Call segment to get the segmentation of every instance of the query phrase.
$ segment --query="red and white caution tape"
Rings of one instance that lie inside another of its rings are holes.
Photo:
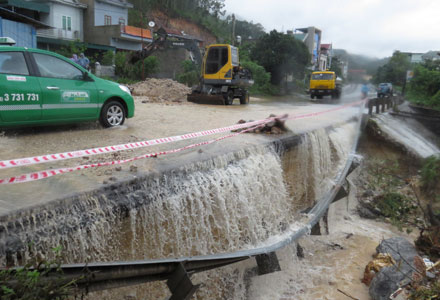
[[[260,124],[249,128],[247,128],[239,132],[231,134],[211,140],[198,143],[175,149],[153,153],[146,154],[132,158],[123,160],[104,162],[93,164],[82,165],[74,167],[61,168],[48,170],[25,174],[4,179],[0,179],[0,185],[9,184],[22,183],[40,180],[54,176],[81,170],[93,168],[113,165],[117,165],[135,161],[148,158],[160,156],[174,153],[204,145],[210,144],[224,139],[233,137],[238,135],[255,129],[264,126],[264,124]]]
[[[20,159],[5,161],[0,161],[0,169],[41,163],[99,154],[133,149],[183,140],[239,129],[244,129],[242,131],[215,139],[190,145],[175,149],[153,153],[146,154],[129,159],[83,165],[72,167],[54,169],[25,174],[4,179],[0,179],[0,185],[20,183],[34,181],[58,175],[86,169],[127,163],[142,159],[164,155],[178,152],[200,146],[209,144],[247,132],[263,126],[275,119],[286,120],[290,120],[306,118],[317,116],[349,107],[359,105],[369,100],[363,98],[362,100],[319,112],[299,115],[275,117],[221,128],[204,131],[177,136],[127,144],[69,152]]]
[[[274,119],[273,118],[240,124],[236,124],[231,126],[209,130],[186,134],[177,136],[154,139],[150,140],[131,143],[81,150],[38,156],[0,161],[0,169],[31,165],[49,162],[64,160],[81,157],[101,154],[134,149],[168,143],[191,139],[199,137],[213,135],[213,134],[222,133],[267,123]]]

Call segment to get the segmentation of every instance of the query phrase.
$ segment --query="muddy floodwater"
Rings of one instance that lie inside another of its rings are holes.
[[[263,119],[272,114],[299,117],[287,121],[288,138],[296,138],[297,144],[285,148],[275,142],[280,137],[264,134],[244,134],[191,150],[130,163],[118,167],[112,166],[74,172],[31,183],[0,186],[0,216],[7,221],[6,216],[23,208],[35,207],[26,214],[17,213],[17,218],[3,227],[11,236],[3,249],[6,259],[1,264],[18,265],[38,253],[44,255],[49,249],[62,244],[66,262],[132,260],[212,254],[265,246],[282,239],[305,224],[304,209],[311,207],[328,192],[347,160],[358,135],[360,120],[360,108],[352,105],[336,111],[338,106],[359,100],[360,96],[355,87],[348,87],[339,103],[332,103],[330,99],[313,103],[303,96],[269,99],[252,97],[250,105],[212,106],[188,103],[172,104],[143,103],[137,98],[136,115],[120,128],[104,129],[95,123],[4,131],[0,138],[0,160],[99,147],[171,136],[232,125],[242,119],[247,121]],[[342,200],[331,207],[329,215],[330,235],[305,237],[299,241],[304,251],[304,258],[298,258],[296,244],[278,251],[282,271],[262,276],[255,276],[255,262],[251,260],[196,275],[191,279],[202,284],[194,299],[345,299],[338,288],[360,299],[368,299],[368,289],[360,283],[363,269],[380,239],[393,235],[393,230],[374,222],[361,220],[353,215],[354,187],[350,195],[352,201]],[[137,150],[86,157],[2,171],[2,177],[39,170],[122,159],[156,151],[184,146],[196,141],[182,141]],[[163,282],[156,282],[137,288],[123,288],[89,295],[87,299],[162,299],[170,293]],[[53,200],[64,199],[75,194],[82,195],[70,202],[63,202],[54,209],[37,210]],[[35,248],[30,250],[21,246],[36,237],[40,238]],[[221,136],[199,138],[197,142]],[[299,118],[310,113],[316,114],[309,118]],[[94,190],[98,193],[84,193]]]
[[[292,116],[329,110],[343,103],[359,100],[360,94],[355,87],[349,87],[340,102],[336,104],[329,99],[320,103],[313,103],[305,96],[295,96],[278,99],[252,98],[250,105],[240,105],[237,99],[232,106],[201,105],[185,102],[180,104],[144,103],[137,97],[135,117],[127,120],[123,126],[116,128],[104,129],[97,123],[16,129],[3,131],[0,137],[0,160],[13,159],[127,143],[177,135],[228,126],[236,123],[240,120],[257,120],[266,118],[271,114],[288,114]],[[165,162],[171,164],[189,155],[198,156],[202,158],[216,152],[222,152],[243,146],[262,143],[267,137],[262,135],[244,134],[223,141],[180,153],[125,164],[118,167],[103,167],[70,173],[23,185],[18,184],[0,187],[0,216],[11,211],[45,202],[83,191],[91,190],[115,180],[128,180],[136,177],[138,172],[152,172]],[[71,167],[84,164],[124,159],[165,149],[172,149],[193,143],[218,137],[219,135],[192,140],[121,152],[61,161],[54,163],[2,170],[1,179],[32,172],[63,167]],[[358,113],[358,107],[350,107],[345,109],[324,114],[315,117],[288,121],[287,126],[294,134],[345,122]]]

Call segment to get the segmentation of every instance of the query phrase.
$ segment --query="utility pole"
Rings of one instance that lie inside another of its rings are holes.
[[[235,14],[232,14],[232,35],[231,42],[234,47],[235,45],[235,27],[236,23]]]
[[[143,13],[141,10],[141,53],[143,53],[144,49],[143,31]],[[142,64],[142,81],[146,80],[145,79],[144,70],[144,59],[141,54]]]

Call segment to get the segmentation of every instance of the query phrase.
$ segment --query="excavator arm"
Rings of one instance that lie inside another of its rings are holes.
[[[202,64],[202,55],[198,46],[198,42],[193,39],[182,37],[169,36],[169,34],[161,27],[155,34],[155,39],[154,37],[153,42],[146,46],[140,51],[134,52],[129,61],[133,64],[140,60],[144,59],[151,55],[158,50],[173,49],[183,48],[189,51],[191,56],[192,60],[196,65],[199,70]]]

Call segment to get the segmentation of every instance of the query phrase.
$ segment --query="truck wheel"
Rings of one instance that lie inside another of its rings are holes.
[[[323,96],[322,95],[318,95],[317,98],[318,99],[323,99]]]
[[[311,94],[311,99],[315,99],[315,95],[313,94]]]
[[[240,104],[243,105],[249,104],[249,93],[250,92],[246,91],[241,95],[240,100]]]
[[[100,123],[105,127],[111,127],[123,125],[123,124],[125,120],[125,110],[122,104],[117,101],[110,101],[104,105],[101,111],[100,118]]]
[[[231,105],[233,104],[234,94],[233,90],[228,90],[228,92],[226,93],[224,97],[225,97],[225,105]]]

